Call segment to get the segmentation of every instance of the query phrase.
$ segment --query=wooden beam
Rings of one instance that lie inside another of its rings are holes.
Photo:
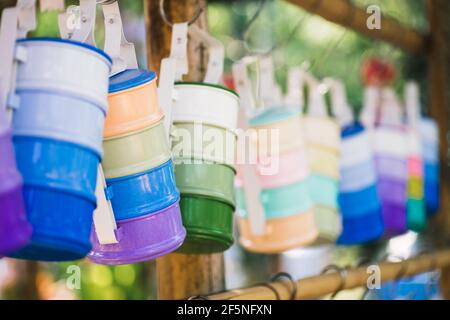
[[[223,254],[207,255],[196,255],[171,254],[157,259],[158,299],[185,299],[190,296],[203,295],[218,291],[224,290],[225,285],[224,274],[224,263]],[[168,56],[170,51],[171,29],[163,20],[160,14],[159,0],[146,0],[144,4],[147,38],[148,60],[149,68],[158,72],[161,59]],[[181,22],[189,20],[196,13],[198,3],[205,9],[207,4],[207,0],[165,0],[165,8],[167,16],[172,22]],[[201,81],[205,74],[207,58],[205,52],[200,48],[189,45],[188,51],[189,59],[189,73],[185,79],[191,81]],[[207,22],[206,9],[203,13],[195,23],[202,28],[207,29]]]
[[[400,274],[404,276],[410,276],[430,271],[431,265],[440,268],[450,266],[450,249],[432,254],[428,254],[401,262],[397,263],[387,262],[379,263],[381,283],[397,279]],[[293,288],[293,284],[286,281],[270,282],[271,287],[259,285],[252,287],[232,290],[207,296],[208,300],[275,300],[277,297],[274,290],[276,290],[281,300],[288,300],[292,298]],[[339,274],[335,272],[302,279],[295,281],[297,287],[295,300],[307,299],[316,299],[335,292],[342,284],[342,280]],[[368,271],[367,266],[351,269],[347,269],[347,273],[342,290],[357,288],[366,286],[369,276],[373,274]]]
[[[441,174],[440,178],[441,184],[441,213],[439,219],[446,225],[445,234],[450,234],[450,178],[449,159],[450,107],[450,49],[449,45],[450,33],[450,4],[448,0],[427,0],[428,13],[432,37],[428,57],[429,83],[429,96],[431,116],[437,121],[440,131],[440,152]],[[450,299],[450,267],[443,269],[441,287],[445,298]]]
[[[364,9],[354,6],[349,0],[287,0],[287,1],[300,7],[313,14],[316,14],[331,22],[337,23],[342,26],[363,34],[371,38],[384,41],[416,54],[425,52],[426,46],[426,41],[425,37],[415,30],[407,28],[403,26],[393,19],[382,15],[381,29],[370,30],[367,26],[367,20],[369,15]]]

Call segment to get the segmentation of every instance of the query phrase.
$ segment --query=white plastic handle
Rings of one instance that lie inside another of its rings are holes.
[[[170,57],[176,60],[176,73],[175,80],[181,80],[183,75],[188,74],[187,46],[188,38],[188,23],[177,23],[172,26],[172,30],[171,47]]]
[[[322,84],[310,73],[305,71],[305,77],[306,83],[309,87],[308,100],[308,115],[316,117],[328,117],[327,111],[324,94],[322,91]]]
[[[191,25],[189,28],[189,34],[190,38],[189,41],[195,43],[201,43],[208,52],[208,63],[206,72],[204,82],[213,84],[217,84],[222,82],[224,66],[225,51],[224,46],[221,42],[213,37],[206,31],[201,29],[195,25]]]
[[[171,53],[169,57],[162,60],[160,70],[160,76],[158,90],[159,104],[165,115],[164,120],[164,124],[169,142],[170,142],[170,135],[172,127],[172,107],[174,96],[174,84],[178,77],[180,78],[187,73],[187,46],[188,26],[185,22],[180,24],[174,24],[172,30],[171,49]]]
[[[332,109],[336,117],[339,121],[342,127],[346,126],[353,122],[354,118],[353,113],[347,101],[345,90],[345,85],[341,80],[328,78],[324,80],[324,83],[328,85],[330,89]]]
[[[303,110],[304,106],[304,93],[303,88],[305,81],[304,70],[300,67],[296,67],[288,69],[287,89],[287,93],[285,99],[285,103],[288,105],[298,107]]]
[[[114,244],[118,243],[115,231],[116,231],[117,227],[112,207],[110,201],[106,198],[105,193],[106,188],[107,188],[103,171],[101,165],[99,165],[98,169],[96,191],[97,203],[97,207],[95,211],[93,216],[95,231],[100,244]]]
[[[65,3],[64,0],[40,0],[40,10],[41,12],[50,11],[63,11],[65,7]]]
[[[403,121],[402,120],[402,106],[396,94],[392,88],[384,88],[381,93],[382,97],[380,124],[387,125],[401,126]]]
[[[366,128],[370,129],[374,128],[377,116],[377,112],[380,108],[381,100],[381,90],[377,87],[373,86],[365,87],[364,93],[364,97],[363,108],[360,119]]]
[[[282,97],[281,90],[277,83],[276,84],[275,76],[273,58],[271,55],[266,55],[258,58],[259,66],[259,70],[260,82],[259,91],[261,99],[263,100],[265,105],[270,107],[277,106],[282,106]]]
[[[16,39],[26,37],[27,33],[36,28],[36,0],[18,0],[16,7],[3,9],[0,30],[0,112],[7,112],[7,117],[0,117],[8,122],[12,121],[12,109],[18,106],[18,100],[15,94],[15,90],[17,63],[26,59],[26,53],[20,46],[16,46]]]
[[[63,13],[58,16],[58,21],[61,38],[68,39],[90,44],[96,47],[94,29],[95,31],[96,7],[96,0],[80,0],[79,6],[72,6],[68,7],[67,12]]]
[[[256,174],[255,167],[246,160],[242,166],[243,172],[243,178],[245,198],[251,233],[255,235],[262,235],[265,233],[266,225],[266,220],[264,211],[260,199],[261,188]],[[239,108],[239,128],[245,131],[248,129],[247,113],[245,110],[249,108],[251,109],[254,104],[254,96],[253,98],[251,83],[248,76],[247,66],[250,61],[242,61],[233,65],[233,74],[236,84],[236,89],[241,98],[241,108]]]
[[[104,51],[109,54],[113,61],[111,75],[117,74],[127,69],[134,69],[138,68],[138,65],[135,48],[134,44],[127,41],[125,37],[118,1],[108,4],[102,5],[105,23],[105,42]]]
[[[420,104],[419,87],[416,82],[411,81],[406,84],[405,93],[405,102],[407,118],[407,123],[410,128],[417,130],[419,126],[420,117]]]

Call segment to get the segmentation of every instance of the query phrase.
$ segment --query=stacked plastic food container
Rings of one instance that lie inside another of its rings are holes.
[[[111,60],[105,53],[91,46],[72,41],[46,38],[34,38],[17,42],[16,51],[21,52],[24,59],[18,60],[16,103],[13,118],[13,132],[17,165],[24,179],[23,193],[28,219],[33,228],[32,240],[24,247],[10,256],[18,258],[48,261],[74,260],[84,257],[91,249],[90,236],[93,212],[96,206],[95,191],[98,165],[102,156],[101,138],[107,106],[106,97]]]
[[[311,172],[309,180],[309,189],[315,208],[315,217],[317,226],[319,230],[319,240],[327,242],[335,242],[341,232],[342,226],[341,218],[338,207],[338,192],[339,170],[340,148],[340,127],[337,121],[328,116],[325,103],[324,96],[320,91],[318,86],[315,85],[310,87],[310,95],[308,107],[308,113],[304,120],[305,124],[305,128],[306,146],[308,154],[308,161]]]
[[[253,147],[257,152],[258,158],[256,168],[256,173],[261,187],[260,200],[265,217],[265,226],[262,234],[255,234],[251,227],[250,215],[247,211],[245,196],[241,188],[238,192],[239,210],[240,241],[243,247],[250,251],[262,253],[279,253],[297,247],[311,244],[317,239],[318,233],[316,226],[312,200],[309,195],[308,179],[309,174],[301,116],[298,109],[286,107],[274,107],[249,120],[249,126],[256,132]],[[242,180],[237,183],[242,184]]]
[[[385,232],[388,235],[394,235],[401,234],[407,231],[406,211],[407,195],[407,167],[408,145],[402,118],[402,112],[401,107],[393,90],[389,88],[385,88],[380,90],[376,89],[375,100],[381,102],[378,106],[377,112],[379,116],[375,123],[375,127],[373,133],[373,143],[378,180],[378,191],[382,204]]]
[[[232,91],[221,86],[205,83],[196,83],[180,82],[175,85],[176,100],[173,105],[173,113],[172,150],[174,158],[176,183],[181,193],[181,211],[184,225],[187,231],[186,239],[180,251],[186,253],[196,254],[222,252],[230,247],[233,243],[233,215],[235,210],[234,183],[235,173],[236,135],[239,100],[238,96]]]
[[[409,83],[406,87],[405,97],[406,115],[406,124],[408,144],[408,175],[407,190],[408,194],[407,205],[407,221],[408,229],[418,232],[422,231],[425,227],[427,221],[424,197],[424,184],[423,163],[419,128],[420,114],[420,106],[419,101],[418,86],[413,83]]]
[[[339,244],[350,245],[363,243],[375,240],[382,236],[384,229],[380,202],[377,191],[377,179],[373,154],[371,146],[369,133],[359,121],[355,121],[353,115],[352,111],[346,101],[343,84],[336,83],[335,87],[337,98],[334,104],[334,110],[340,121],[342,128],[341,135],[342,139],[341,144],[340,174],[339,191],[339,204],[343,221],[343,229],[338,241]]]
[[[179,192],[176,186],[168,138],[163,122],[164,115],[159,106],[156,83],[156,74],[149,70],[129,69],[110,78],[108,100],[109,108],[105,125],[103,146],[104,150],[104,159],[102,163],[107,185],[106,196],[111,202],[117,226],[116,234],[117,243],[100,243],[96,233],[92,233],[93,248],[89,258],[98,264],[118,264],[133,263],[153,259],[178,249],[185,237],[185,230],[182,225],[179,203]]]

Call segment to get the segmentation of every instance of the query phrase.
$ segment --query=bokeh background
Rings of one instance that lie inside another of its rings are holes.
[[[412,56],[387,44],[369,39],[312,15],[281,0],[231,1],[211,1],[208,10],[210,32],[225,44],[227,71],[233,62],[249,53],[273,51],[277,80],[284,87],[288,67],[307,64],[317,77],[337,77],[345,82],[349,101],[356,111],[361,109],[363,89],[359,74],[361,62],[368,56],[376,55],[390,60],[395,64],[398,73],[394,85],[396,90],[401,93],[406,80],[413,79],[421,83],[423,105],[426,112],[426,62],[419,57]],[[154,299],[156,295],[156,271],[154,262],[111,267],[91,264],[88,260],[68,263],[46,263],[26,262],[9,259],[0,259],[0,299]],[[279,255],[259,255],[246,253],[237,244],[225,253],[227,288],[240,287],[267,280],[271,274],[282,270],[291,273],[294,278],[316,274],[331,261],[341,265],[356,264],[363,258],[376,260],[388,253],[408,257],[424,248],[437,248],[443,244],[438,227],[432,224],[423,235],[409,233],[401,237],[369,246],[344,248],[327,246],[311,249],[298,249]],[[424,0],[351,0],[357,6],[378,5],[382,12],[424,33],[428,30]],[[127,39],[136,44],[140,67],[146,67],[145,31],[142,0],[120,0]],[[57,12],[45,12],[38,15],[38,28],[31,36],[59,36],[57,26]],[[65,285],[70,274],[66,271],[73,265],[79,266],[81,271],[81,289],[70,289]],[[104,38],[102,13],[98,12],[96,38],[98,46],[102,47]],[[359,298],[362,288],[341,294],[345,298]],[[1,1],[0,8],[5,7],[8,1]],[[68,5],[76,1],[66,1]]]

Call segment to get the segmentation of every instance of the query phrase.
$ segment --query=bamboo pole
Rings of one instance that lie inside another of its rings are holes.
[[[209,294],[207,293],[223,290],[225,286],[224,271],[224,261],[223,254],[203,255],[170,254],[157,259],[158,299],[184,299],[191,296]],[[171,37],[171,28],[165,24],[160,14],[159,0],[145,0],[144,6],[147,35],[148,63],[151,70],[159,71],[161,59],[169,56]],[[165,11],[169,19],[174,22],[188,21],[198,9],[197,5],[206,8],[207,0],[165,0]],[[185,79],[191,81],[201,81],[204,76],[207,59],[206,54],[201,48],[189,45],[188,49],[189,63],[189,73]],[[196,22],[200,28],[207,28],[206,9]]]
[[[400,274],[404,276],[410,276],[430,271],[434,268],[450,267],[450,249],[432,254],[427,254],[397,263],[389,262],[383,262],[379,264],[381,281],[384,282],[397,279]],[[339,273],[331,273],[302,279],[296,281],[297,291],[295,300],[320,298],[328,294],[333,293],[340,288],[342,284],[342,280]],[[261,285],[252,287],[232,290],[207,296],[205,297],[210,300],[275,300],[277,297],[273,290],[268,287]],[[366,266],[352,269],[347,269],[347,274],[342,290],[350,289],[365,286],[370,275]],[[278,293],[281,300],[289,300],[293,292],[292,284],[286,281],[280,281],[269,283]]]
[[[437,121],[440,131],[440,152],[441,174],[440,178],[441,184],[441,213],[438,218],[446,225],[446,233],[450,234],[450,174],[449,161],[450,105],[450,49],[449,45],[450,33],[450,4],[448,0],[428,0],[427,3],[430,26],[432,36],[430,46],[430,50],[428,55],[429,91],[430,110],[433,118]],[[441,286],[444,297],[450,300],[450,267],[443,269]]]
[[[426,46],[426,42],[425,37],[415,30],[407,28],[403,26],[393,19],[388,17],[383,16],[382,21],[381,28],[372,30],[367,27],[367,20],[369,15],[364,9],[354,6],[349,0],[287,0],[288,2],[301,7],[312,14],[316,14],[331,22],[333,22],[375,39],[387,42],[404,49],[413,53],[422,53]]]

